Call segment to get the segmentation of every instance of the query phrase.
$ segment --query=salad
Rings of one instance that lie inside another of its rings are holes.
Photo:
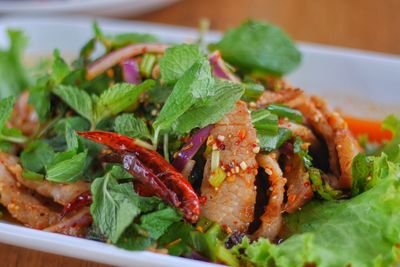
[[[93,24],[93,36],[82,48],[77,58],[69,65],[56,49],[51,60],[45,59],[34,67],[27,67],[23,62],[23,54],[29,40],[22,31],[9,29],[10,46],[0,51],[0,213],[2,217],[35,229],[104,242],[132,251],[144,250],[235,266],[394,266],[400,262],[400,121],[396,115],[390,115],[381,123],[347,117],[332,109],[323,98],[310,95],[284,80],[284,75],[294,70],[301,63],[301,54],[291,39],[279,28],[267,22],[247,20],[236,28],[228,30],[217,43],[205,44],[201,33],[196,43],[168,44],[149,34],[131,33],[112,35],[104,33],[97,24]]]

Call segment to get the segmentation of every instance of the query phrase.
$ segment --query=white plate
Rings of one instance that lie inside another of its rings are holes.
[[[179,0],[50,0],[46,1],[30,0],[21,1],[9,0],[2,1],[0,1],[0,13],[9,14],[53,14],[57,13],[101,15],[106,16],[104,15],[120,16],[127,15],[131,16],[140,14],[163,7]]]
[[[289,76],[289,80],[295,85],[305,88],[307,92],[327,96],[329,101],[349,114],[367,117],[381,118],[390,113],[400,114],[400,57],[354,50],[307,44],[299,44],[304,56],[301,67]],[[0,223],[0,242],[44,251],[57,254],[121,266],[212,266],[211,264],[147,252],[131,252],[122,250],[109,245],[87,240],[69,237],[30,229],[5,223]],[[45,55],[51,54],[54,48],[59,48],[63,55],[74,55],[91,34],[91,19],[85,18],[58,17],[54,18],[14,18],[0,18],[0,45],[5,45],[6,41],[4,32],[6,28],[11,27],[24,29],[30,38],[29,54],[34,55],[40,54]],[[162,40],[169,42],[178,42],[194,40],[197,36],[196,30],[185,28],[142,23],[112,20],[99,20],[101,27],[108,32],[120,32],[133,31],[157,34]],[[221,37],[219,33],[212,32],[207,36],[206,41],[214,41]]]

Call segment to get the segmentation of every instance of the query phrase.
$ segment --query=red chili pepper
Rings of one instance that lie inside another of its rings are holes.
[[[183,211],[187,220],[191,222],[197,222],[200,212],[200,206],[198,197],[190,184],[184,176],[180,173],[159,154],[155,151],[150,150],[136,144],[135,139],[115,133],[98,131],[92,132],[76,132],[80,135],[95,142],[105,145],[109,147],[121,156],[124,168],[139,180],[138,181],[149,189],[145,192],[153,191],[153,194],[165,200]]]
[[[63,217],[69,214],[73,211],[79,210],[79,209],[92,203],[92,196],[90,191],[88,191],[83,193],[70,202],[65,205],[61,215]]]

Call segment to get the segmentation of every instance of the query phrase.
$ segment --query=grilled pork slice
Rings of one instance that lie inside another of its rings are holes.
[[[308,97],[300,90],[287,89],[276,92],[269,91],[263,94],[257,101],[258,106],[262,107],[272,103],[281,103],[287,105],[292,108],[300,110],[308,123],[316,134],[324,139],[328,149],[329,157],[329,166],[330,172],[337,178],[330,183],[334,188],[346,190],[350,189],[352,184],[351,169],[351,163],[353,158],[362,150],[348,128],[347,124],[339,114],[329,109],[325,101],[318,97]]]
[[[264,237],[269,239],[270,241],[274,241],[277,237],[281,229],[283,221],[282,215],[283,211],[283,204],[284,200],[285,186],[287,179],[283,177],[282,169],[281,170],[277,161],[278,159],[278,153],[271,152],[267,155],[260,154],[257,156],[257,160],[260,165],[265,171],[268,174],[270,187],[267,189],[271,191],[269,197],[268,204],[265,206],[264,213],[260,218],[261,222],[260,226],[252,236],[255,239],[260,237]]]
[[[285,166],[284,175],[287,179],[287,202],[285,206],[285,212],[292,213],[298,210],[313,198],[313,193],[308,173],[300,156],[296,154],[289,156],[286,162]]]
[[[259,150],[257,143],[256,132],[251,122],[251,118],[245,103],[239,100],[234,109],[224,116],[222,120],[218,122],[210,133],[211,139],[216,140],[220,155],[220,166],[227,174],[226,178],[218,188],[214,187],[208,182],[211,174],[211,155],[207,155],[207,162],[205,166],[203,182],[202,181],[201,192],[202,196],[206,197],[206,201],[202,209],[202,215],[211,220],[227,226],[233,230],[244,232],[247,231],[249,225],[253,220],[256,195],[256,189],[254,183],[257,170],[256,154]]]
[[[33,228],[42,229],[60,221],[61,216],[57,213],[51,210],[34,196],[32,191],[25,188],[18,183],[13,175],[8,170],[4,162],[0,162],[0,202],[9,212],[15,219],[28,226]],[[8,154],[1,153],[2,158]],[[9,157],[13,157],[14,156],[8,155]]]

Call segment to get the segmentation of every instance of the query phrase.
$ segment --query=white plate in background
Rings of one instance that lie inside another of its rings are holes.
[[[362,117],[381,118],[390,113],[400,114],[400,57],[362,51],[309,44],[300,44],[300,48],[303,54],[302,66],[288,77],[291,83],[304,89],[310,93],[326,96],[332,105],[338,107],[349,114]],[[148,252],[133,252],[122,250],[107,244],[40,231],[0,222],[0,242],[62,255],[100,262],[113,265],[126,266],[214,266],[211,264]],[[76,55],[80,48],[91,35],[91,18],[52,17],[31,18],[25,17],[6,17],[0,19],[0,45],[6,45],[5,29],[10,27],[23,29],[30,38],[30,45],[27,52],[31,55],[50,55],[55,48],[59,48],[64,56]],[[193,29],[129,21],[111,20],[99,20],[100,25],[105,32],[125,32],[130,31],[152,33],[159,36],[161,40],[168,42],[180,42],[193,40],[197,39],[197,31]],[[205,40],[211,42],[219,39],[220,34],[211,31]]]
[[[0,0],[0,14],[46,14],[53,15],[57,13],[61,14],[85,14],[103,16],[132,16],[137,15],[157,9],[161,8],[178,1],[179,0],[47,0],[43,1],[39,0]]]

